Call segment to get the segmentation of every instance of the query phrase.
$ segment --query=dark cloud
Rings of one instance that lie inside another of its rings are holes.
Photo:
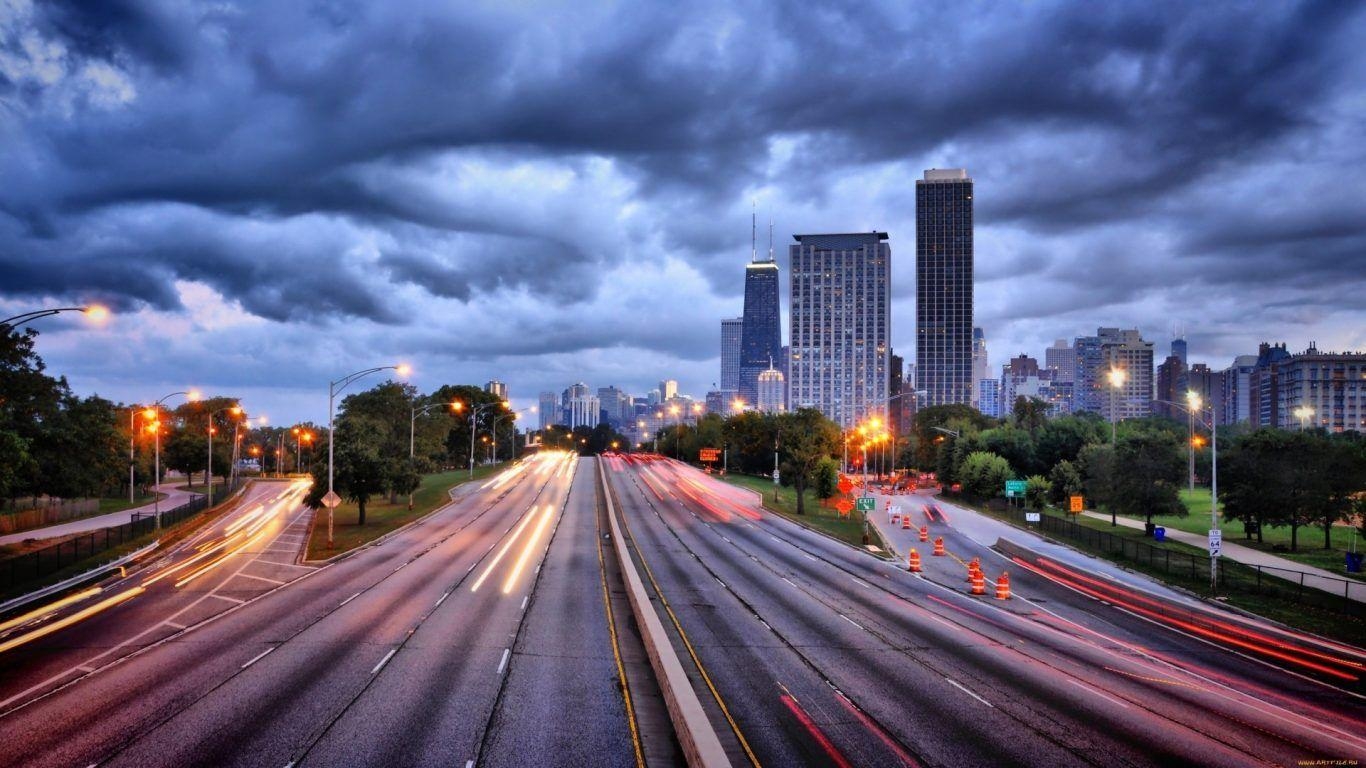
[[[0,298],[100,296],[122,308],[183,312],[180,283],[203,283],[252,316],[306,327],[358,320],[390,328],[469,321],[517,297],[544,310],[515,312],[497,339],[518,354],[652,348],[683,362],[714,355],[714,317],[684,330],[689,313],[723,296],[736,314],[751,199],[758,199],[761,252],[772,214],[780,262],[794,231],[882,229],[892,232],[899,341],[910,341],[914,181],[924,167],[967,166],[978,183],[979,317],[995,325],[991,337],[1012,340],[1010,323],[1066,326],[1030,335],[1072,335],[1137,305],[1152,305],[1151,325],[1166,325],[1163,305],[1187,286],[1220,286],[1243,294],[1361,283],[1366,272],[1366,197],[1361,191],[1366,105],[1360,99],[1366,12],[1353,3],[1239,4],[964,3],[947,6],[829,2],[659,5],[368,3],[183,5],[119,2],[17,4],[0,19],[0,233]],[[699,285],[674,280],[652,306],[620,305],[618,280],[646,279],[681,263],[702,277]],[[463,360],[496,352],[492,343],[430,347]],[[1351,292],[1323,291],[1327,308],[1350,302]],[[649,311],[671,318],[672,326],[641,321]],[[1314,193],[1287,194],[1282,179]]]

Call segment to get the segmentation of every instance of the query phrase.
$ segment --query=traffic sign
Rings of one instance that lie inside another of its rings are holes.
[[[1007,480],[1005,484],[1005,494],[1007,498],[1018,497],[1025,495],[1026,484],[1026,480]]]
[[[701,448],[699,451],[699,460],[702,462],[717,462],[720,458],[720,449],[714,448]]]
[[[1071,495],[1069,498],[1069,512],[1074,513],[1079,513],[1083,511],[1084,507],[1084,498],[1080,495]]]
[[[1209,533],[1208,543],[1210,557],[1221,557],[1221,543],[1222,535],[1220,529],[1211,529]]]
[[[1041,513],[1037,512],[1026,512],[1026,522],[1037,523],[1041,521]]]
[[[339,506],[342,501],[341,497],[337,495],[334,491],[330,491],[320,500],[322,505],[330,509]]]
[[[874,496],[864,496],[856,499],[856,507],[858,511],[866,513],[874,512],[876,500]]]

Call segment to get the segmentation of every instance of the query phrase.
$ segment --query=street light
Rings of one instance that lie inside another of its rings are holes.
[[[1307,422],[1309,418],[1312,418],[1315,412],[1311,406],[1303,405],[1294,409],[1293,413],[1300,421],[1301,431],[1307,430]]]
[[[1212,406],[1208,409],[1210,417],[1208,423],[1195,412],[1204,413],[1198,393],[1188,392],[1186,405],[1166,400],[1155,400],[1186,411],[1194,420],[1198,420],[1211,431],[1211,521],[1210,538],[1220,534],[1217,487],[1217,419]],[[1210,556],[1211,592],[1217,588],[1218,566],[1218,559],[1211,548]]]
[[[473,479],[476,424],[479,415],[487,409],[497,407],[508,408],[510,404],[506,401],[501,400],[496,402],[476,405],[470,408],[470,438],[469,461],[469,477]],[[465,404],[457,401],[451,405],[456,412],[460,412],[465,408]]]
[[[1127,373],[1123,368],[1111,367],[1106,374],[1111,388],[1110,397],[1110,412],[1112,428],[1112,446],[1116,444],[1117,426],[1117,414],[1115,398],[1117,393],[1124,385],[1127,378]]]
[[[94,304],[80,307],[61,307],[34,311],[13,316],[0,321],[0,326],[7,326],[11,329],[15,329],[33,320],[48,317],[64,312],[79,312],[85,315],[88,321],[94,324],[102,324],[109,316],[109,310],[103,305]]]
[[[415,420],[417,415],[426,413],[433,408],[444,406],[448,406],[454,411],[458,411],[459,402],[453,402],[449,403],[441,402],[437,402],[421,406],[416,406],[411,409],[410,420],[410,469],[413,467],[415,459]],[[413,510],[413,494],[410,490],[408,501],[408,509]]]
[[[535,406],[531,406],[520,410],[496,416],[493,421],[493,427],[492,431],[493,439],[493,450],[494,454],[493,459],[496,463],[498,450],[497,431],[498,423],[504,419],[511,419],[515,421],[520,418],[520,415],[528,411],[535,411]],[[515,428],[514,430],[513,449],[513,453],[515,453]]]
[[[401,377],[406,377],[412,370],[406,363],[392,366],[382,366],[366,369],[352,373],[338,380],[329,382],[328,433],[328,492],[322,501],[328,509],[328,549],[334,546],[334,510],[339,501],[334,492],[334,438],[335,434],[334,415],[334,406],[335,396],[356,380],[365,376],[385,370],[393,370]]]
[[[189,402],[196,402],[200,396],[197,390],[192,389],[187,391],[180,391],[171,393],[157,400],[144,411],[144,418],[155,419],[149,429],[155,433],[155,454],[154,477],[152,489],[154,497],[154,511],[156,520],[155,529],[160,530],[162,523],[159,505],[159,493],[157,488],[161,481],[160,468],[160,440],[161,426],[159,416],[159,409],[165,401],[175,396],[184,395]]]
[[[208,429],[208,453],[207,458],[206,481],[209,507],[213,507],[212,467],[214,426],[213,422],[214,416],[219,413],[230,412],[235,416],[240,416],[242,412],[240,405],[234,405],[209,412],[207,417]]]

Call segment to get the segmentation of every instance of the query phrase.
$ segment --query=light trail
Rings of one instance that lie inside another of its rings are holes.
[[[476,592],[505,555],[509,549],[529,523],[535,516],[535,508],[533,507],[517,526],[512,534],[500,549],[498,553],[471,587],[471,592]]]
[[[0,623],[0,633],[52,613],[62,608],[102,592],[102,587],[94,587],[75,594],[71,595],[48,604],[23,615]]]
[[[527,561],[534,550],[540,537],[553,515],[555,508],[551,505],[547,505],[546,509],[515,564],[503,586],[502,593],[507,595],[512,589]]]
[[[130,599],[144,592],[144,588],[139,586],[128,590],[40,628],[6,641],[0,644],[0,654],[7,651],[65,628]]]

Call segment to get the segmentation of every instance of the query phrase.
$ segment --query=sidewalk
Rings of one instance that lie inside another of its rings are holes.
[[[0,545],[15,543],[31,539],[44,539],[64,536],[121,525],[130,521],[133,513],[153,514],[158,504],[154,502],[143,506],[112,513],[90,517],[50,526],[0,536]],[[186,485],[188,481],[184,477],[169,480],[156,487],[166,496],[158,502],[163,511],[172,509],[201,494],[178,490],[177,486]]]
[[[1303,585],[1340,596],[1345,594],[1353,601],[1366,602],[1366,582],[1352,582],[1361,586],[1344,587],[1344,583],[1352,580],[1326,570],[1303,564],[1269,553],[1247,547],[1225,539],[1221,543],[1221,557],[1249,566],[1273,569],[1264,573],[1300,584],[1300,577],[1277,571],[1290,571],[1303,574]],[[1205,550],[1209,547],[1206,536],[1166,527],[1165,534],[1167,538]],[[1146,526],[1143,521],[1121,516],[1116,519],[1119,526],[1141,530]],[[1082,515],[1107,522],[1111,519],[1109,515],[1086,510]]]

